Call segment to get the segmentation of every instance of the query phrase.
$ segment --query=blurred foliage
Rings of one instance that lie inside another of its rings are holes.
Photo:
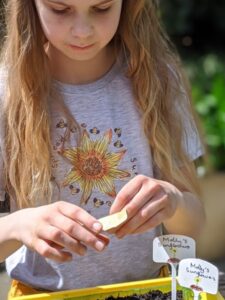
[[[221,171],[225,171],[225,57],[224,53],[225,37],[225,0],[201,0],[197,1],[193,0],[184,1],[180,0],[159,0],[160,13],[165,28],[180,54],[191,83],[194,105],[202,124],[206,144],[208,148],[209,168]]]
[[[187,73],[191,81],[194,105],[202,123],[205,136],[205,141],[209,151],[209,162],[211,167],[217,170],[225,170],[225,60],[217,55],[209,54],[194,60],[186,60],[185,65]]]

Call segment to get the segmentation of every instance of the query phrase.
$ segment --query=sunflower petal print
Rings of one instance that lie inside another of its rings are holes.
[[[62,184],[64,187],[69,186],[75,182],[79,184],[80,188],[83,192],[81,198],[81,204],[87,204],[88,201],[92,193],[93,189],[97,189],[102,193],[114,198],[116,195],[114,180],[126,178],[132,175],[127,171],[118,169],[118,165],[125,154],[126,150],[115,153],[108,152],[108,146],[110,145],[112,138],[112,129],[106,131],[103,137],[98,140],[91,140],[88,132],[84,130],[79,147],[66,149],[62,150],[61,155],[67,159],[72,165],[72,167]]]

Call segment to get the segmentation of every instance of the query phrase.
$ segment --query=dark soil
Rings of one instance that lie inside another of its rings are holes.
[[[134,294],[129,296],[119,297],[121,296],[114,298],[116,297],[110,296],[105,299],[106,300],[171,300],[171,292],[165,293],[159,290],[152,290],[147,293],[139,295],[138,294]],[[177,291],[177,300],[182,300],[183,298],[183,296],[182,291]]]

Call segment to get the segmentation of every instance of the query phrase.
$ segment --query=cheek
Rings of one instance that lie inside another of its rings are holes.
[[[99,30],[97,31],[101,32],[101,36],[105,38],[106,39],[112,39],[115,34],[117,30],[119,22],[119,17],[117,16],[118,17],[106,18],[99,24],[98,28]]]
[[[61,39],[60,38],[60,36],[64,36],[63,33],[63,28],[64,28],[62,23],[59,19],[57,22],[48,17],[45,17],[45,15],[43,15],[40,21],[41,21],[41,25],[44,33],[46,37],[49,41],[53,41]]]

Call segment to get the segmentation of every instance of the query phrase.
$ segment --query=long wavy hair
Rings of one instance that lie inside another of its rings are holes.
[[[28,207],[51,201],[52,192],[51,177],[51,157],[50,120],[48,104],[48,100],[51,93],[51,76],[45,49],[46,39],[42,30],[35,6],[33,1],[21,0],[8,0],[5,8],[6,24],[6,34],[0,62],[6,67],[7,72],[6,91],[4,99],[5,139],[5,168],[7,189],[16,201],[19,208]],[[166,180],[186,190],[196,192],[198,189],[194,167],[190,166],[188,157],[182,146],[182,121],[176,113],[176,105],[186,105],[191,113],[189,102],[190,93],[183,74],[178,57],[159,21],[156,8],[152,0],[123,0],[122,14],[118,30],[113,40],[116,51],[126,57],[128,65],[127,75],[131,81],[137,104],[143,113],[143,126],[151,148],[155,169],[162,180]],[[181,171],[181,165],[185,172]]]

